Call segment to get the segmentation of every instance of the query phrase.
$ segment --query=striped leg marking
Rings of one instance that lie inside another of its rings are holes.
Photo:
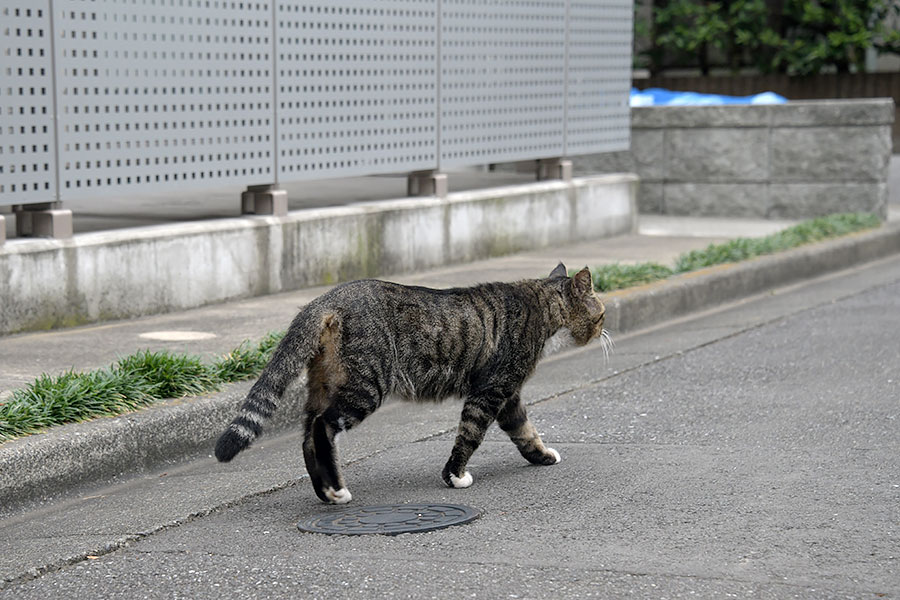
[[[487,429],[494,420],[495,412],[491,410],[489,400],[478,398],[471,398],[466,400],[463,409],[457,435],[451,455],[442,472],[442,478],[449,487],[464,488],[471,486],[474,480],[471,474],[466,470],[466,466],[471,456],[481,443]]]
[[[554,449],[545,446],[533,424],[529,421],[524,407],[518,397],[508,401],[501,410],[497,418],[498,424],[509,436],[523,457],[533,464],[542,465],[558,464],[561,460],[560,454]]]

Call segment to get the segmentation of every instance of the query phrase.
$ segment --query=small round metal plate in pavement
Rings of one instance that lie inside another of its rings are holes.
[[[297,526],[301,531],[337,535],[361,535],[370,534],[393,535],[430,531],[466,523],[475,519],[481,515],[481,511],[464,505],[438,504],[401,504],[355,507],[322,514],[301,521]]]

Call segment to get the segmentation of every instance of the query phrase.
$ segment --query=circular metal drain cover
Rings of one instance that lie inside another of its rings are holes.
[[[438,504],[402,504],[392,505],[365,506],[321,514],[307,519],[297,524],[300,531],[340,535],[358,535],[371,534],[394,535],[405,533],[431,531],[469,522],[480,516],[481,512],[476,509],[462,505]]]

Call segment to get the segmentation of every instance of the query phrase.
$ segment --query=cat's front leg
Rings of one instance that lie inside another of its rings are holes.
[[[450,457],[443,469],[442,474],[443,481],[450,487],[459,488],[469,487],[474,481],[473,476],[465,469],[471,456],[481,443],[483,439],[487,429],[494,420],[503,400],[489,395],[467,397],[464,404],[456,438]]]
[[[517,394],[505,403],[500,410],[497,416],[498,425],[506,432],[517,447],[522,456],[531,463],[541,465],[550,465],[559,463],[561,459],[560,454],[555,450],[544,445],[536,429],[528,418],[524,405]]]

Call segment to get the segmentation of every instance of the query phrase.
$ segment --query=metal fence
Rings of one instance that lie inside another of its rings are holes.
[[[284,181],[416,171],[620,150],[628,148],[632,18],[632,0],[370,0],[325,2],[202,0],[0,0],[0,205],[39,203],[126,192],[233,184],[248,185]]]

